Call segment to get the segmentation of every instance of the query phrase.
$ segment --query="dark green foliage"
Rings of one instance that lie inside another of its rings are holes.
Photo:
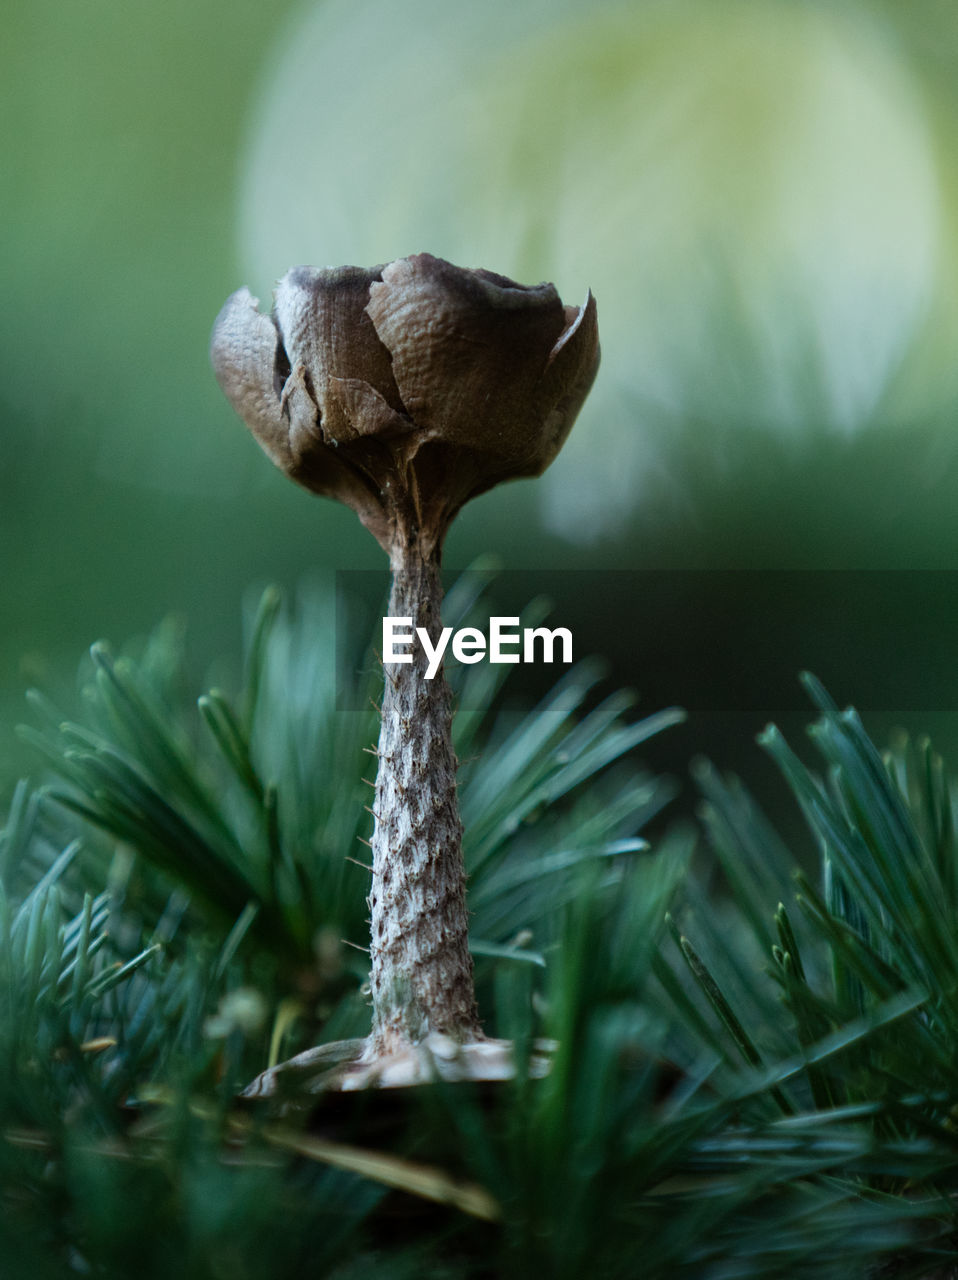
[[[239,1107],[237,1091],[263,1067],[305,1046],[366,1033],[364,840],[371,825],[362,773],[376,734],[376,711],[337,710],[328,609],[313,595],[290,614],[267,592],[251,622],[244,674],[235,692],[187,698],[179,634],[164,627],[133,657],[95,646],[73,722],[35,697],[43,728],[27,730],[59,777],[39,793],[21,784],[0,837],[0,1248],[4,1276],[287,1276],[578,1277],[870,1277],[938,1274],[957,1257],[958,1115],[958,873],[948,777],[929,748],[902,745],[882,760],[857,721],[808,680],[821,717],[812,734],[827,769],[813,775],[773,729],[762,736],[803,809],[822,856],[818,871],[801,868],[737,784],[698,764],[708,839],[725,874],[727,893],[705,895],[687,835],[668,836],[654,854],[639,833],[673,793],[625,758],[679,713],[628,721],[629,696],[594,697],[598,669],[574,667],[529,715],[492,712],[504,668],[474,667],[455,672],[463,709],[457,724],[480,1006],[489,1031],[515,1041],[518,1077],[497,1087],[454,1086],[313,1098],[292,1111]],[[467,616],[477,603],[468,580],[449,596],[450,621]]]
[[[803,1155],[848,1142],[840,1170],[858,1195],[885,1192],[883,1213],[925,1211],[924,1229],[948,1239],[937,1251],[941,1261],[958,1258],[951,1201],[958,1176],[956,1113],[958,906],[955,896],[956,859],[950,792],[943,765],[928,745],[902,741],[883,759],[852,710],[841,712],[817,682],[807,675],[804,684],[822,716],[809,732],[825,763],[825,777],[813,775],[772,725],[761,737],[803,810],[822,857],[817,877],[795,864],[736,782],[724,782],[704,764],[697,771],[707,799],[703,815],[734,898],[738,929],[751,934],[731,945],[702,901],[688,916],[688,929],[704,938],[708,960],[693,967],[702,998],[683,1007],[687,1026],[722,1054],[715,1075],[734,1094],[733,1077],[739,1077],[743,1100],[753,1104],[772,1090],[783,1117],[764,1128],[767,1155],[786,1154],[787,1135],[802,1135]],[[766,977],[739,983],[743,954],[764,962]],[[907,1274],[924,1274],[921,1256],[917,1251]],[[693,946],[682,936],[678,948],[688,961]],[[714,963],[724,980],[717,984],[706,966]],[[743,1047],[741,1026],[749,1027],[748,1047]],[[742,1071],[742,1058],[760,1073]]]

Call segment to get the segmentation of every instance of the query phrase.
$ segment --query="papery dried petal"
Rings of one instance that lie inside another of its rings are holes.
[[[381,268],[365,269],[354,267],[327,269],[300,267],[289,272],[277,286],[274,314],[293,373],[300,368],[316,407],[318,424],[326,441],[341,443],[358,435],[372,434],[372,426],[351,419],[341,396],[329,393],[331,379],[359,380],[371,386],[393,411],[400,414],[404,408],[393,376],[390,355],[381,342],[365,309],[371,284],[380,278]]]
[[[244,420],[266,453],[278,467],[287,470],[291,462],[288,425],[281,412],[280,393],[276,385],[277,358],[281,348],[279,334],[272,320],[258,311],[259,301],[244,286],[227,299],[214,324],[210,349],[211,359],[218,382],[235,410]]]
[[[537,389],[537,394],[545,404],[551,405],[545,424],[546,428],[541,444],[541,472],[549,465],[561,448],[595,380],[600,362],[596,303],[590,291],[582,308],[566,308],[569,321],[551,353]]]
[[[382,283],[372,283],[367,311],[392,359],[394,376],[407,414],[429,437],[495,455],[495,469],[529,457],[542,415],[532,394],[565,323],[564,308],[553,286],[546,284],[527,289],[493,273],[463,270],[425,253],[389,264],[382,272]]]
[[[378,540],[388,537],[388,525],[373,481],[325,444],[303,365],[290,373],[280,333],[272,319],[258,312],[258,302],[245,287],[232,294],[217,316],[211,340],[211,359],[219,385],[270,459],[293,480],[319,495],[333,497],[353,508]]]

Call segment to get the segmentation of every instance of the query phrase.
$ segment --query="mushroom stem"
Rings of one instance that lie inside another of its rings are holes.
[[[432,679],[426,679],[426,658],[421,644],[412,644],[412,662],[386,667],[374,808],[373,877],[370,896],[373,1020],[370,1047],[378,1057],[422,1041],[431,1032],[442,1032],[462,1042],[481,1037],[474,992],[472,959],[469,950],[461,823],[456,786],[456,761],[451,738],[452,712],[450,691],[441,668]],[[418,537],[399,538],[393,549],[389,616],[411,619],[412,628],[424,627],[434,645],[440,634],[442,593],[439,547],[425,548]]]

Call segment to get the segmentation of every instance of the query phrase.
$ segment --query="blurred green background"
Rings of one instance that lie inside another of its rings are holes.
[[[88,642],[143,633],[171,609],[188,616],[197,670],[238,645],[240,603],[249,586],[271,580],[293,587],[307,572],[379,566],[382,554],[349,512],[301,493],[270,467],[221,397],[207,365],[209,327],[226,295],[245,282],[266,302],[274,280],[297,262],[370,264],[422,250],[531,281],[553,279],[568,302],[596,292],[605,357],[599,381],[563,455],[544,479],[507,486],[466,508],[448,541],[447,563],[458,567],[491,550],[510,568],[547,572],[558,624],[573,616],[578,652],[608,652],[617,678],[640,687],[646,707],[687,699],[693,718],[664,763],[676,766],[702,748],[741,768],[766,717],[795,715],[795,670],[813,664],[840,700],[857,697],[879,732],[896,720],[958,746],[953,572],[958,570],[958,378],[958,8],[949,0],[672,0],[450,0],[168,1],[161,7],[107,0],[5,0],[0,62],[2,340],[0,510],[0,799],[29,760],[12,733],[26,684],[67,685]],[[762,676],[763,707],[747,694],[758,654],[771,664]]]

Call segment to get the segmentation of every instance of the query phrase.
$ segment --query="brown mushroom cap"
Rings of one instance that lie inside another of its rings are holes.
[[[294,268],[278,283],[272,316],[263,316],[246,288],[231,295],[212,330],[211,357],[220,386],[273,462],[304,487],[352,506],[388,552],[397,537],[415,535],[437,544],[462,503],[506,479],[541,473],[556,456],[594,380],[599,360],[596,308],[590,293],[583,307],[564,307],[552,284],[525,287],[489,271],[458,268],[427,253],[375,268]]]

